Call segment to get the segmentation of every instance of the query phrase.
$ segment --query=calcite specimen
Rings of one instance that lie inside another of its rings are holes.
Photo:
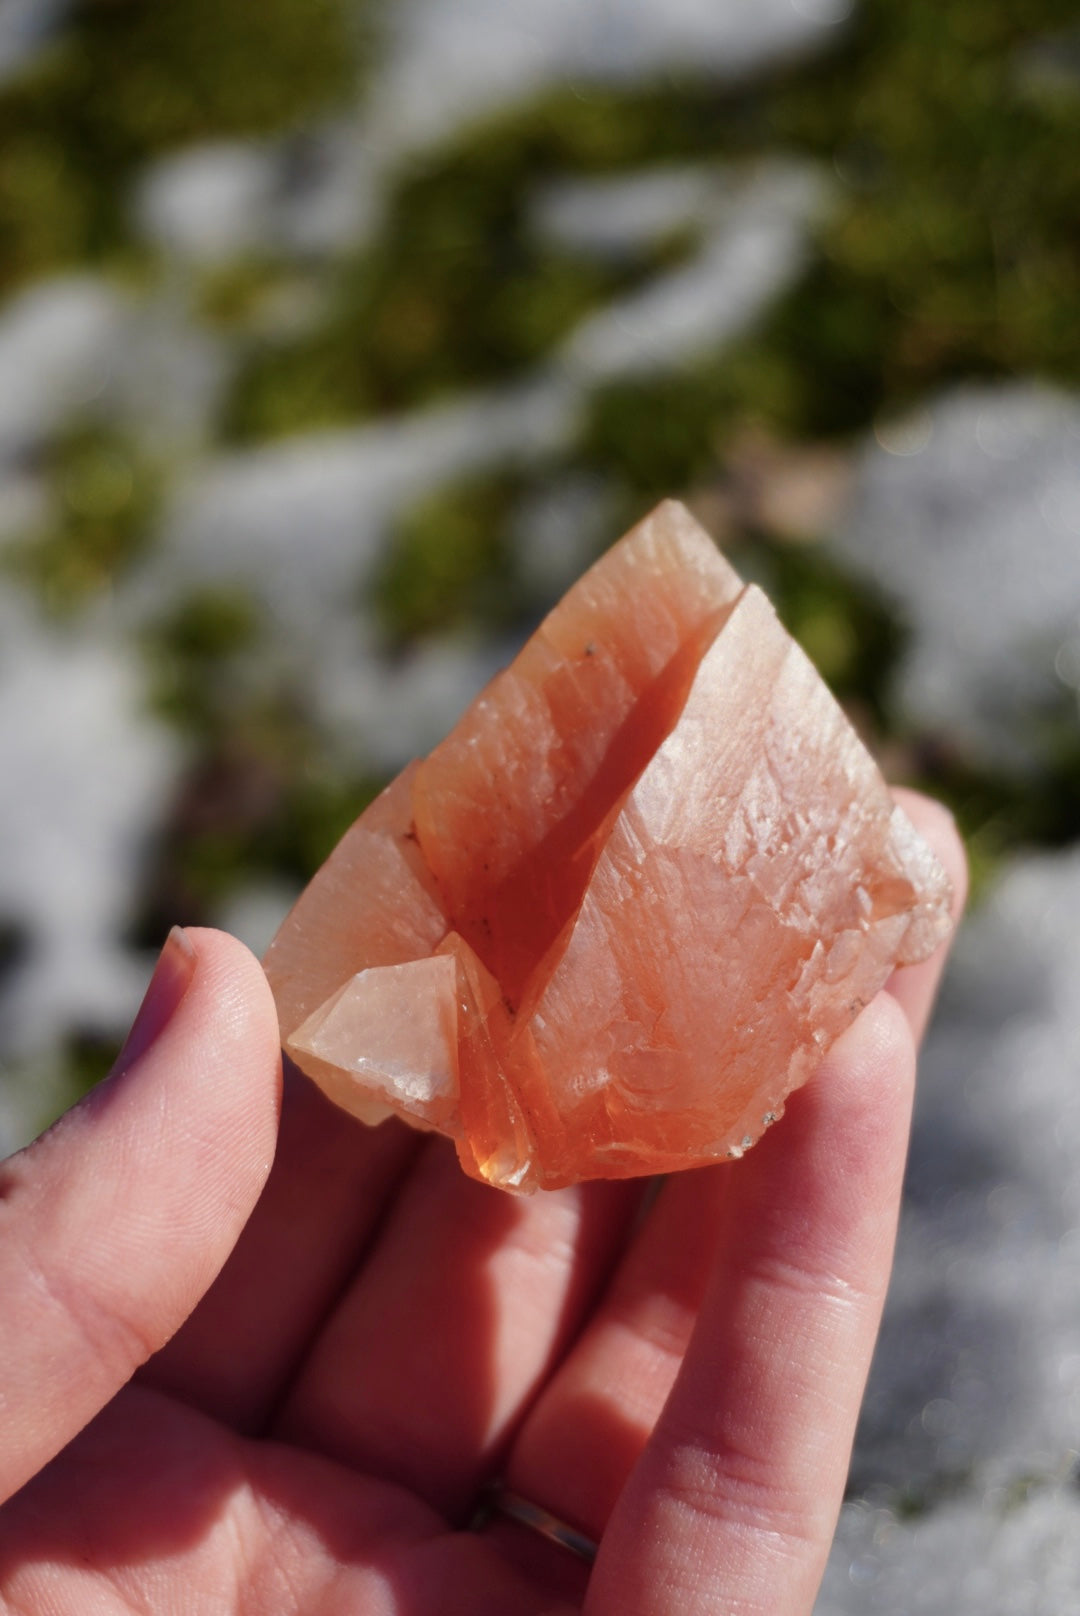
[[[744,585],[682,505],[664,502],[584,576],[430,756],[401,774],[349,831],[287,917],[265,959],[289,1056],[338,1104],[372,1124],[392,1115],[452,1137],[467,1173],[514,1191],[665,1171],[742,1155],[897,964],[925,958],[949,930],[947,881],[823,683],[756,587]]]

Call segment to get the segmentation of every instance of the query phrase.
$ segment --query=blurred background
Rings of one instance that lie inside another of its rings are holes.
[[[16,1147],[107,1068],[171,922],[221,923],[261,950],[301,884],[387,776],[434,741],[582,568],[660,496],[683,496],[744,572],[763,583],[893,777],[933,790],[957,812],[972,858],[976,899],[925,1060],[897,1274],[820,1613],[1080,1613],[1080,23],[1070,0],[441,0],[0,0],[0,1117],[0,1153]]]

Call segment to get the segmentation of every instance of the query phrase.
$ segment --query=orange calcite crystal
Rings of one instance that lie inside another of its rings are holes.
[[[744,585],[682,505],[664,502],[584,576],[430,756],[401,774],[349,831],[287,917],[265,958],[288,1054],[337,1104],[372,1124],[392,1115],[452,1137],[468,1174],[519,1192],[601,1176],[651,1174],[741,1155],[780,1114],[785,1100],[898,964],[925,958],[949,930],[947,881],[823,683],[756,587]]]

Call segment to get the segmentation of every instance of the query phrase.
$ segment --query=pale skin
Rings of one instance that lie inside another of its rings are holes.
[[[892,1257],[918,1046],[941,972],[942,956],[896,974],[757,1148],[738,1164],[676,1175],[642,1214],[642,1185],[599,1183],[519,1200],[464,1179],[449,1148],[392,1125],[368,1132],[329,1107],[302,1078],[281,1084],[274,1008],[257,962],[232,938],[201,930],[167,948],[140,1019],[111,1079],[0,1172],[0,1616],[255,1612],[278,1616],[565,1616],[810,1616],[832,1536]],[[467,1531],[478,1494],[493,1475],[600,1540],[595,1570],[506,1519]],[[948,817],[932,804],[904,799],[951,872],[958,911],[964,884],[962,853]]]

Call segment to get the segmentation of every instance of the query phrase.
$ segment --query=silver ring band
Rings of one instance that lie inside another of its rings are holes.
[[[591,1565],[596,1557],[598,1545],[586,1535],[542,1507],[501,1485],[495,1485],[488,1490],[471,1524],[475,1530],[487,1522],[493,1514],[498,1514],[527,1527]]]

